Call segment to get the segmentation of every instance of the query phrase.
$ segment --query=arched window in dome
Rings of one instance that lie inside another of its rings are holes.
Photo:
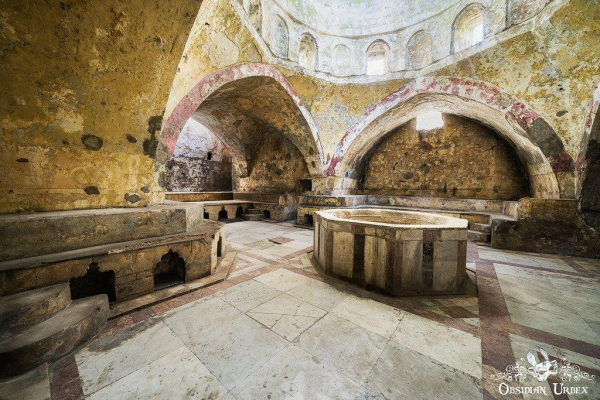
[[[333,49],[332,64],[332,68],[331,73],[337,76],[349,76],[351,73],[351,51],[347,46],[343,45],[338,45]]]
[[[407,69],[414,70],[418,70],[432,63],[432,37],[430,33],[424,30],[422,30],[415,33],[409,40],[407,45],[406,64]]]
[[[453,52],[458,52],[474,45],[484,40],[485,34],[484,8],[481,4],[475,3],[466,7],[460,12],[455,21],[453,27],[452,48]]]
[[[273,30],[271,36],[271,48],[276,56],[284,58],[288,58],[289,40],[288,28],[284,20],[280,16],[275,16],[273,22]]]
[[[299,45],[299,51],[298,49],[299,59],[299,65],[307,69],[316,70],[317,67],[318,55],[316,42],[312,35],[307,33],[302,36]]]
[[[261,4],[260,0],[243,0],[243,4],[244,8],[253,27],[260,33],[262,28],[262,17]]]
[[[385,74],[389,72],[389,46],[383,41],[377,41],[370,45],[367,51],[367,75],[381,75]]]

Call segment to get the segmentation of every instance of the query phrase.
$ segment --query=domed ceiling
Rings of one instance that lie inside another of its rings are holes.
[[[350,37],[376,34],[393,31],[407,27],[431,17],[457,4],[460,0],[275,0],[279,5],[288,13],[302,23],[320,32],[332,35]]]

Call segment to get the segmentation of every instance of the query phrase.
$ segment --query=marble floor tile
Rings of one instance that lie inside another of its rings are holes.
[[[404,312],[391,307],[369,299],[365,299],[354,296],[347,296],[330,312],[353,323],[363,328],[378,334],[384,338],[389,339],[402,319]]]
[[[413,400],[446,399],[452,400],[459,399],[483,399],[480,380],[470,375],[438,362],[426,356],[392,341],[390,341],[383,352],[367,378],[356,399],[409,399]]]
[[[254,279],[271,287],[284,292],[289,290],[293,288],[307,283],[311,281],[311,279],[306,277],[282,268],[278,269],[278,270],[259,276]]]
[[[297,399],[301,400],[308,399],[353,399],[358,392],[359,384],[339,373],[335,369],[294,345],[290,345],[279,353],[237,386],[232,392],[237,400],[270,399]]]
[[[494,264],[511,319],[515,323],[555,334],[596,344],[600,344],[600,338],[581,316],[573,305],[573,300],[565,298],[552,282],[553,278],[548,277],[554,273],[546,273],[542,271],[532,271],[501,264]]]
[[[75,354],[84,394],[88,395],[100,389],[113,383],[184,345],[182,341],[160,320],[150,320],[99,338],[94,341]]]
[[[180,348],[168,354],[136,371],[92,394],[88,399],[93,400],[100,400],[109,399],[113,400],[140,399],[218,399],[226,394],[227,390],[194,355],[190,350],[185,347]]]
[[[278,257],[284,257],[297,251],[299,250],[292,248],[285,245],[277,244],[275,244],[263,250],[267,253],[274,255]]]
[[[270,300],[275,297],[279,296],[281,292],[256,280],[249,280],[247,281],[227,289],[216,296],[243,312],[249,311],[261,304]]]
[[[527,354],[530,350],[535,356],[538,361],[544,360],[539,353],[539,348],[544,349],[552,359],[557,359],[561,364],[563,358],[573,366],[576,365],[583,368],[591,368],[594,370],[598,370],[600,366],[600,359],[587,356],[558,347],[547,344],[542,341],[531,340],[520,336],[510,334],[510,340],[515,360],[519,360],[527,367],[531,366],[527,360]],[[600,393],[600,382],[596,376],[596,379],[581,379],[577,381],[560,380],[565,387],[582,386],[587,387],[588,395],[583,394],[570,396],[568,398],[579,399],[597,399],[597,393]],[[520,385],[536,387],[541,385],[549,396],[524,394],[523,398],[527,400],[552,398],[552,386],[548,381],[540,382],[529,374]]]
[[[345,298],[349,295],[323,282],[311,279],[302,285],[294,287],[286,292],[299,299],[314,305],[326,311],[330,311]]]
[[[312,325],[319,319],[324,316],[326,312],[310,304],[300,300],[287,294],[283,294],[255,308],[246,314],[261,323],[289,341],[293,340]]]
[[[190,348],[208,369],[229,389],[233,388],[271,358],[289,343],[286,340],[244,314],[241,316],[227,324],[219,327],[201,338]]]
[[[329,313],[301,335],[296,342],[301,348],[324,362],[329,364],[348,377],[356,382],[362,382],[375,363],[386,343],[386,339],[372,332],[357,326],[350,322]]]
[[[212,330],[226,324],[243,314],[240,311],[221,299],[216,297],[209,297],[195,302],[190,306],[177,310],[173,310],[164,316],[164,322],[173,332],[178,337],[186,344],[194,344],[202,337]]]
[[[466,373],[481,380],[481,340],[469,333],[455,329],[413,314],[406,313],[392,336],[391,340],[439,362]]]

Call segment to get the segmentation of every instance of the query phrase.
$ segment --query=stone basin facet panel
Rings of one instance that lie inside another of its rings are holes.
[[[467,220],[420,212],[374,209],[334,209],[315,212],[314,227],[314,258],[326,274],[352,281],[369,289],[396,296],[446,294],[462,294],[465,290],[467,239]]]

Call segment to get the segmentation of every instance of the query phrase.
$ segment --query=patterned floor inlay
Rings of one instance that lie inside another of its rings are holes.
[[[600,373],[600,260],[501,251],[468,243],[468,292],[461,296],[393,298],[366,291],[351,284],[320,274],[312,260],[313,232],[284,224],[257,222],[235,222],[227,225],[228,243],[236,252],[229,276],[225,281],[114,319],[100,336],[73,356],[49,366],[49,389],[52,399],[149,398],[271,399],[294,398],[385,399],[449,399],[504,398],[501,392],[527,387],[544,389],[547,396],[512,395],[512,398],[566,398],[552,392],[554,384],[561,384],[559,373],[540,382],[527,372],[520,383],[498,376],[522,359],[528,368],[527,352],[532,350],[537,364],[548,354],[549,363],[578,365],[582,380],[565,383],[567,388],[585,387],[588,393],[569,398],[600,398],[599,380],[586,379]]]

